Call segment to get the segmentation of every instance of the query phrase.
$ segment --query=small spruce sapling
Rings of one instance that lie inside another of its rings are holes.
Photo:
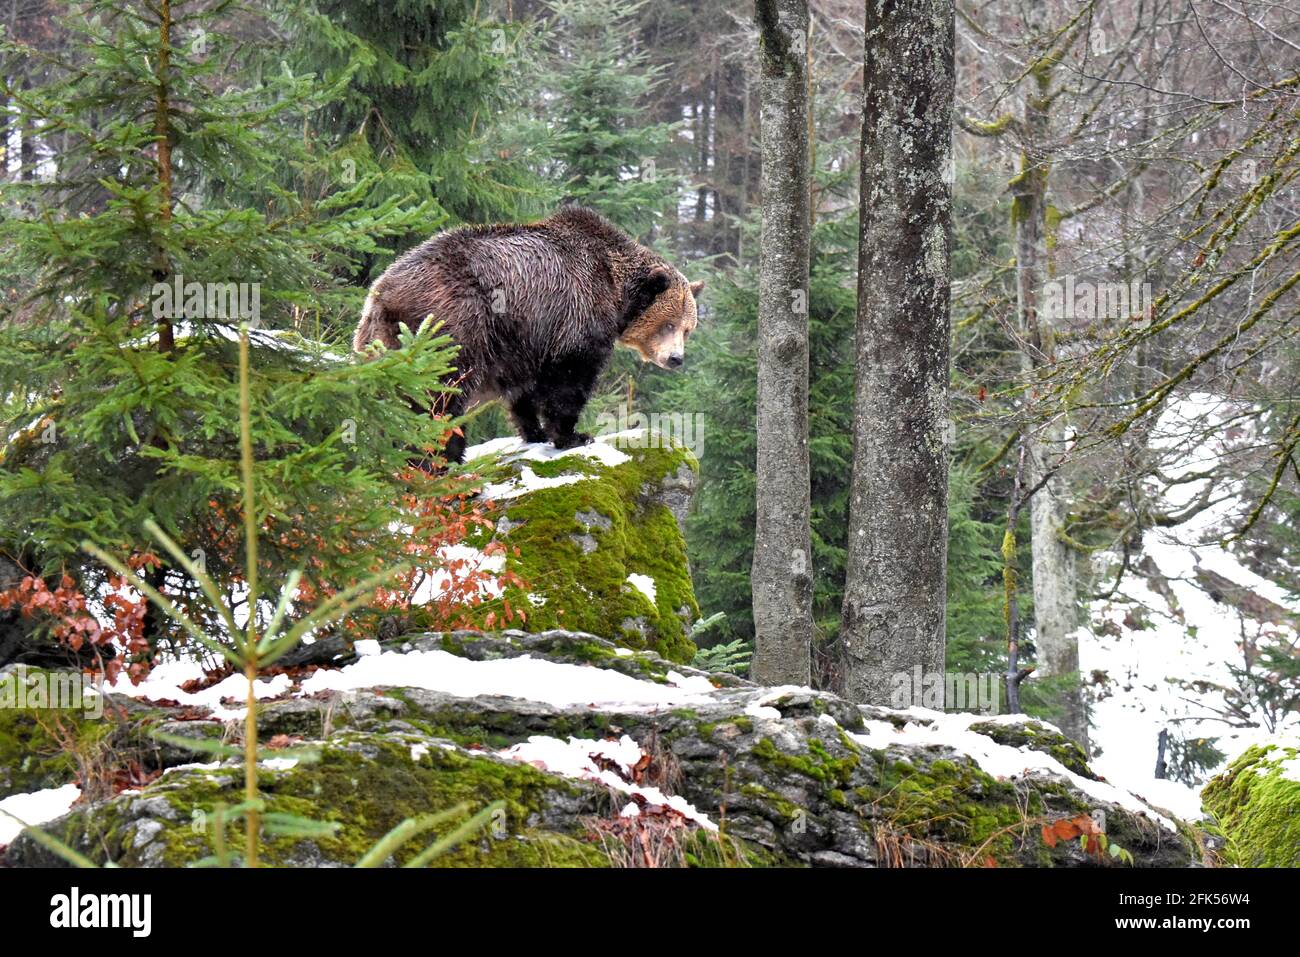
[[[244,865],[258,867],[261,833],[308,838],[332,833],[340,825],[267,810],[258,790],[258,761],[269,753],[259,748],[255,683],[259,674],[293,648],[312,630],[338,623],[350,612],[369,601],[379,586],[408,570],[407,564],[396,564],[329,596],[306,615],[291,623],[289,613],[297,592],[301,571],[292,571],[281,588],[268,622],[261,628],[257,549],[258,539],[256,490],[254,485],[248,328],[241,326],[239,344],[240,435],[246,578],[248,616],[242,629],[216,583],[154,521],[146,521],[146,529],[199,586],[232,640],[228,643],[213,638],[175,604],[124,563],[87,540],[82,547],[144,595],[201,646],[243,672],[248,682],[243,747],[160,734],[158,739],[224,759],[243,755],[245,784],[243,803],[230,807],[220,805],[214,810],[212,836],[215,855],[204,862],[226,867],[233,860],[225,842],[226,826],[242,818],[245,829]],[[468,812],[467,804],[446,811],[404,820],[374,845],[356,864],[360,867],[379,866],[407,842]],[[406,865],[423,867],[479,830],[503,808],[502,802],[494,802],[431,844]],[[75,866],[94,867],[91,860],[39,828],[26,828],[34,840]],[[275,749],[274,756],[310,761],[317,757],[313,748]]]

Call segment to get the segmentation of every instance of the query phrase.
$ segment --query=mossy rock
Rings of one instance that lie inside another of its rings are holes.
[[[0,675],[0,799],[15,794],[62,786],[74,780],[77,770],[77,751],[93,749],[109,730],[103,722],[90,721],[74,687],[80,674],[49,672],[17,666]],[[74,688],[76,700],[46,700],[31,696],[36,688]],[[36,707],[17,707],[19,703],[34,703]],[[27,686],[20,692],[19,683]]]
[[[644,752],[635,781],[680,797],[721,828],[684,830],[681,862],[691,866],[1187,866],[1199,863],[1198,846],[1184,827],[1125,799],[1117,805],[1075,775],[1095,778],[1084,763],[1071,775],[1038,770],[997,778],[980,764],[990,746],[1055,754],[1061,743],[1049,727],[1031,720],[974,721],[969,730],[990,739],[970,753],[911,734],[883,734],[874,721],[903,731],[938,717],[855,704],[826,691],[760,688],[738,680],[726,687],[702,685],[677,707],[549,702],[490,693],[469,695],[425,688],[388,686],[294,696],[261,703],[258,716],[259,738],[266,743],[281,735],[319,742],[320,761],[279,769],[266,765],[259,779],[268,810],[337,824],[335,833],[310,838],[266,835],[262,859],[271,865],[348,866],[402,819],[465,805],[468,813],[502,800],[506,810],[489,835],[481,832],[436,863],[472,866],[602,866],[627,862],[606,839],[626,824],[619,811],[628,801],[596,781],[569,779],[498,753],[535,736],[595,741],[629,736]],[[201,863],[212,854],[217,808],[242,802],[242,769],[237,765],[175,767],[196,758],[184,748],[145,750],[152,731],[213,739],[234,731],[215,720],[192,720],[191,709],[119,700],[113,695],[114,744],[146,766],[172,768],[140,791],[81,806],[44,829],[97,861],[129,866],[174,866]],[[662,660],[650,652],[629,653],[587,633],[435,633],[408,636],[394,652],[446,649],[480,661],[537,654],[580,668],[617,668],[650,681],[661,680]],[[1090,857],[1076,841],[1045,842],[1042,827],[1099,811],[1110,843],[1130,853],[1119,860]],[[41,866],[58,861],[26,834],[4,854],[8,866]],[[404,864],[428,842],[416,842],[391,860]],[[242,845],[236,824],[225,834],[232,850]],[[1021,766],[1002,753],[997,766]]]
[[[1020,748],[1028,748],[1048,755],[1054,758],[1070,771],[1094,780],[1100,780],[1088,765],[1086,755],[1080,747],[1057,729],[1038,721],[1027,719],[1011,723],[996,721],[979,722],[971,725],[971,730],[984,735],[1000,744]]]
[[[71,754],[64,751],[45,722],[48,716],[43,712],[31,709],[2,709],[0,713],[0,799],[16,794],[61,786],[72,781],[75,776],[75,763]],[[66,720],[76,721],[78,735],[83,722],[74,717]]]
[[[466,805],[463,817],[398,849],[388,863],[402,865],[475,812],[495,801],[504,801],[504,811],[486,827],[437,859],[437,866],[510,867],[607,866],[609,862],[600,845],[589,837],[582,822],[587,815],[608,815],[608,798],[603,789],[550,775],[529,765],[466,752],[414,734],[363,735],[343,732],[321,748],[318,760],[279,770],[263,769],[258,778],[267,813],[281,813],[338,825],[328,836],[277,836],[264,832],[260,853],[262,862],[271,866],[352,866],[380,839],[403,820]],[[177,768],[142,790],[79,809],[45,826],[44,830],[102,865],[173,867],[207,862],[214,854],[214,823],[218,806],[233,807],[242,801],[242,770],[234,765],[214,768]],[[61,866],[63,862],[25,834],[11,845],[5,862],[11,866]],[[243,846],[241,821],[227,825],[226,844],[236,855]]]
[[[588,633],[554,630],[529,633],[516,628],[497,632],[466,631],[411,633],[383,641],[380,645],[386,650],[403,652],[441,650],[470,660],[481,661],[528,656],[553,662],[594,666],[644,680],[667,683],[671,674],[705,677],[717,687],[750,686],[751,682],[732,674],[705,671],[679,662],[669,661],[650,650],[632,651],[614,642]]]
[[[506,546],[506,568],[526,582],[526,588],[507,587],[499,598],[484,604],[475,611],[480,622],[502,621],[506,604],[527,616],[518,626],[529,632],[561,629],[591,633],[628,648],[650,650],[673,662],[688,663],[696,653],[689,629],[699,617],[679,519],[694,487],[699,465],[690,452],[655,434],[653,440],[624,433],[597,441],[603,448],[581,447],[560,452],[542,444],[519,447],[500,455],[497,480],[485,493],[499,504],[494,537]],[[653,600],[635,581],[653,581]],[[486,532],[472,544],[486,545]]]
[[[176,709],[153,705],[114,694],[81,697],[82,673],[40,670],[17,665],[0,674],[0,798],[75,783],[85,790],[108,787],[114,772],[136,765],[143,770],[157,770],[194,760],[192,751],[157,738],[157,731],[176,737],[221,738],[223,728],[216,722],[178,719]],[[48,699],[40,700],[28,691],[16,698],[18,682],[47,689]],[[14,701],[33,706],[14,707]],[[82,780],[86,774],[98,780]]]
[[[1196,848],[1185,836],[1162,828],[1155,820],[1088,796],[1065,778],[1039,773],[1018,781],[1003,781],[981,770],[969,756],[938,746],[897,745],[882,751],[865,748],[850,732],[862,722],[862,710],[830,694],[795,690],[774,697],[765,688],[722,688],[695,705],[651,712],[552,705],[491,696],[466,698],[415,689],[385,689],[385,697],[400,706],[398,711],[376,710],[358,696],[359,713],[370,714],[357,728],[389,733],[402,725],[470,747],[503,748],[537,734],[594,739],[630,734],[672,781],[673,790],[715,821],[724,821],[728,837],[758,855],[751,861],[788,866],[986,866],[1126,866],[1089,857],[1075,841],[1048,847],[1040,836],[1041,824],[1104,810],[1110,839],[1132,854],[1135,866],[1185,866],[1195,862]],[[761,715],[767,708],[781,712],[779,721]],[[761,698],[761,713],[748,713]]]
[[[1300,746],[1271,744],[1251,747],[1208,783],[1202,792],[1203,803],[1222,831],[1224,840],[1223,855],[1227,863],[1249,867],[1300,867]]]

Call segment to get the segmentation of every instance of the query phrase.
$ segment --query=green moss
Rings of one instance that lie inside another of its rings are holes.
[[[768,812],[766,816],[783,824],[788,824],[804,817],[806,812],[803,807],[773,791],[755,782],[746,782],[738,789],[741,795],[765,808]]]
[[[577,632],[556,631],[542,641],[525,645],[516,638],[504,632],[489,633],[462,631],[450,633],[437,633],[437,643],[445,652],[473,660],[490,660],[527,654],[563,663],[592,665],[605,668],[645,680],[665,684],[669,682],[668,675],[673,669],[672,664],[651,653],[631,654],[619,653],[620,649],[611,642]],[[402,645],[411,639],[407,636],[396,641],[394,645]]]
[[[565,475],[586,475],[597,477],[602,474],[603,466],[597,461],[581,456],[567,456],[563,458],[530,463],[529,466],[536,475],[545,478],[553,478]]]
[[[75,780],[78,766],[77,756],[101,747],[113,727],[109,721],[92,719],[80,706],[80,699],[63,701],[69,707],[13,707],[8,705],[31,700],[18,692],[19,675],[11,672],[0,681],[0,721],[0,799],[15,794],[62,786]],[[39,672],[43,677],[53,673]]]
[[[700,616],[688,571],[684,539],[671,510],[646,496],[685,465],[697,468],[689,452],[678,448],[630,449],[628,461],[612,467],[579,455],[526,465],[540,476],[585,475],[584,481],[539,489],[507,501],[504,511],[508,530],[502,537],[510,550],[505,562],[526,584],[526,589],[508,587],[500,598],[477,607],[475,617],[483,623],[491,613],[499,620],[506,604],[527,614],[521,627],[533,632],[556,628],[589,632],[628,648],[653,650],[669,661],[689,663],[697,650],[690,638],[687,624]],[[627,582],[629,574],[647,575],[655,581],[655,602]],[[530,599],[530,595],[545,598],[541,605]]]
[[[769,767],[810,778],[822,784],[847,785],[859,763],[858,753],[852,753],[842,758],[835,758],[828,750],[823,742],[815,738],[808,738],[808,756],[789,754],[778,749],[770,737],[758,740],[751,752],[754,756]]]
[[[571,656],[573,661],[591,664],[601,664],[619,656],[605,646],[592,642],[576,642],[566,646],[566,657]]]
[[[1006,131],[1014,121],[1014,114],[1008,111],[992,121],[983,121],[973,118],[965,118],[964,123],[976,131],[977,135],[986,136],[997,136]]]
[[[450,654],[460,657],[465,657],[463,643],[455,633],[448,632],[444,634],[441,639],[443,650]]]
[[[1216,819],[1225,839],[1224,855],[1231,864],[1252,867],[1300,867],[1300,783],[1290,778],[1281,766],[1283,762],[1297,760],[1298,748],[1268,745],[1251,747],[1202,790],[1203,805]]]
[[[698,829],[688,832],[681,840],[683,863],[689,868],[723,868],[750,867],[754,868],[788,866],[790,862],[767,849],[730,836]]]
[[[608,857],[583,831],[566,832],[542,826],[552,806],[587,799],[572,784],[521,763],[503,762],[434,746],[416,759],[402,740],[369,738],[355,748],[326,746],[319,762],[281,771],[263,771],[260,783],[267,810],[340,825],[333,835],[309,839],[263,835],[262,859],[269,866],[310,863],[353,864],[381,837],[404,819],[467,804],[471,814],[495,800],[505,802],[504,817],[436,861],[437,866],[510,867],[609,866]],[[242,778],[236,769],[189,770],[178,780],[173,774],[140,794],[139,799],[162,796],[171,807],[173,818],[151,842],[135,847],[140,826],[126,812],[134,798],[96,807],[93,821],[83,811],[68,818],[55,834],[97,859],[131,867],[149,860],[169,867],[197,863],[213,854],[211,833],[191,826],[196,814],[210,823],[218,804],[236,805],[242,798]],[[410,843],[393,855],[397,864],[410,860],[437,837],[433,834]],[[234,851],[242,847],[242,824],[235,822],[228,827],[227,843]]]
[[[1018,856],[1016,825],[1025,820],[1012,786],[997,780],[969,763],[938,759],[921,769],[905,761],[882,760],[880,785],[875,793],[858,793],[872,804],[878,817],[894,829],[931,842],[937,841],[972,854],[986,855],[1001,865],[1023,863]]]
[[[451,706],[428,708],[402,689],[387,689],[387,695],[406,704],[406,709],[394,724],[415,728],[429,737],[447,740],[467,748],[484,748],[503,749],[539,733],[565,738],[570,736],[583,738],[602,739],[611,733],[611,715],[598,711],[547,715],[544,728],[534,722],[529,715],[506,710],[474,711]]]
[[[15,794],[59,786],[73,780],[75,768],[70,756],[63,752],[39,722],[36,713],[16,710],[0,710],[0,798]]]
[[[1045,237],[1046,247],[1049,252],[1054,251],[1057,247],[1060,224],[1062,220],[1062,215],[1059,208],[1048,203],[1045,210]]]
[[[662,663],[646,656],[620,655],[608,646],[591,641],[569,640],[564,643],[561,656],[566,662],[591,664],[596,666],[609,667],[623,672],[632,671],[636,676],[659,683],[667,683],[667,674],[670,669]]]

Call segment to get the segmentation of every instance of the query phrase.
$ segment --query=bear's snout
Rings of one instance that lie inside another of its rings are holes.
[[[680,353],[672,353],[667,358],[665,363],[668,368],[675,369],[681,367],[684,363],[684,356]]]

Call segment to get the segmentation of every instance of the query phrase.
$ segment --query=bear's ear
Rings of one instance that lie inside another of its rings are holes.
[[[692,296],[698,296],[705,286],[705,281],[698,281],[690,283],[690,289]]]
[[[665,266],[655,266],[644,273],[630,277],[628,281],[621,325],[624,330],[652,305],[657,298],[671,286],[673,276]]]
[[[673,277],[669,269],[658,265],[650,271],[644,283],[644,293],[647,303],[652,302],[671,286]]]

